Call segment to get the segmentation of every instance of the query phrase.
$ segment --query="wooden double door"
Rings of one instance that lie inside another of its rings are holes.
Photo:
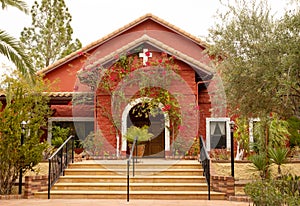
[[[127,127],[129,127],[133,125],[139,127],[141,127],[145,125],[149,126],[149,132],[150,132],[155,135],[151,139],[151,140],[147,142],[145,148],[144,157],[148,157],[161,158],[165,157],[165,118],[162,112],[159,113],[154,116],[151,115],[149,111],[146,115],[146,113],[138,113],[139,107],[133,107],[130,111],[128,116],[127,119]],[[145,108],[143,111],[147,111]]]
[[[152,122],[151,127],[150,125],[149,131],[154,134],[154,137],[149,141],[147,143],[145,147],[145,150],[144,157],[148,157],[161,158],[165,157],[165,128],[162,128],[162,127],[161,123],[157,122]]]

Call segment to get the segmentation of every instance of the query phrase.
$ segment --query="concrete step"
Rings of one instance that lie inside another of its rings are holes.
[[[208,198],[207,184],[200,163],[194,160],[174,161],[167,161],[159,159],[141,159],[135,166],[135,175],[133,178],[132,169],[132,163],[130,169],[130,199],[182,199],[180,200],[191,199],[204,200]],[[124,160],[113,161],[101,160],[102,161],[94,160],[70,164],[63,174],[51,189],[51,199],[127,199],[127,162]],[[220,200],[225,200],[225,193],[211,192],[211,199]],[[39,192],[35,194],[35,198],[48,198],[47,192]]]
[[[130,190],[135,191],[207,191],[207,184],[205,183],[130,183]],[[79,191],[77,190],[96,191],[126,191],[127,189],[127,183],[57,183],[52,187],[52,191],[58,190]]]
[[[190,200],[207,200],[208,198],[207,191],[130,191],[130,199],[162,199],[167,200],[165,199]],[[51,199],[127,199],[127,191],[69,191],[64,191],[59,190],[55,191],[51,191]],[[225,198],[224,193],[211,192],[211,200],[224,200]],[[39,192],[34,194],[36,198],[45,199],[47,198],[47,192]]]
[[[136,175],[135,177],[130,177],[130,182],[136,183],[140,182],[149,183],[204,183],[206,182],[205,177],[201,176],[202,175],[194,176],[140,176]],[[77,175],[79,176],[61,176],[58,181],[58,183],[102,183],[100,182],[107,183],[126,183],[127,181],[127,177],[125,176],[81,176]]]
[[[189,160],[191,161],[168,161],[161,163],[149,163],[145,161],[141,162],[140,160],[137,164],[134,165],[138,168],[142,169],[146,168],[167,169],[171,168],[174,169],[184,169],[182,168],[189,169],[201,169],[202,167],[200,163],[194,160]],[[109,162],[93,160],[92,160],[81,162],[70,164],[68,168],[73,169],[83,168],[98,169],[107,169],[111,170],[118,169],[127,169],[127,161]],[[131,165],[132,167],[132,162]]]
[[[150,168],[143,168],[145,169],[136,168],[135,170],[135,174],[138,175],[166,175],[170,176],[174,175],[176,176],[183,175],[181,176],[195,175],[199,175],[203,174],[203,170],[201,169],[184,169],[186,168],[178,169],[172,169],[174,168],[163,170],[164,169]],[[72,175],[72,176],[81,175],[93,176],[98,175],[112,175],[110,176],[117,175],[127,175],[127,169],[116,169],[112,170],[106,169],[101,169],[103,168],[97,169],[83,168],[69,169],[69,168],[65,170],[65,176]],[[132,168],[130,171],[131,175],[132,173]]]

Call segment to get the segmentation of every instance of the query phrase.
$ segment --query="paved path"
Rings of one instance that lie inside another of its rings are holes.
[[[125,205],[134,206],[237,206],[249,206],[249,203],[241,202],[226,201],[210,200],[212,201],[204,200],[131,200],[129,203],[125,200],[100,200],[91,199],[93,200],[81,199],[55,199],[51,200],[31,199],[30,200],[24,199],[19,200],[0,200],[0,206],[58,206],[127,206]]]

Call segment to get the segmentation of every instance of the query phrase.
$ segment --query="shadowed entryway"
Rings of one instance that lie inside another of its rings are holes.
[[[147,142],[145,148],[144,157],[153,157],[158,158],[165,157],[165,153],[164,149],[165,145],[165,119],[160,108],[156,113],[158,114],[152,115],[150,113],[150,109],[148,109],[146,104],[143,108],[140,102],[139,104],[130,109],[128,116],[127,117],[127,129],[131,126],[143,127],[145,125],[149,127],[149,132],[155,135]]]

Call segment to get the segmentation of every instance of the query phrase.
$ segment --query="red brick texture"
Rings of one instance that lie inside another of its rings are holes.
[[[227,176],[211,176],[211,183],[212,189],[213,191],[225,193],[227,198],[229,198],[229,196],[234,196],[235,194],[235,181],[233,177]]]
[[[0,200],[5,200],[18,199],[22,199],[22,195],[0,195]]]
[[[24,198],[26,199],[30,199],[34,198],[34,193],[36,192],[47,191],[48,189],[48,176],[44,175],[43,176],[39,175],[41,176],[26,176],[25,179],[25,185]]]

